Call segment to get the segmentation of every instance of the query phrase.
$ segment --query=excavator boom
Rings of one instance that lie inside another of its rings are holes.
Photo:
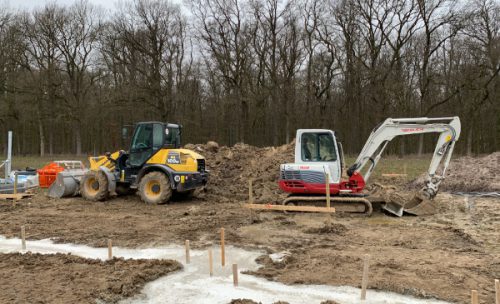
[[[348,175],[351,176],[356,173],[360,173],[366,183],[377,165],[388,143],[398,136],[432,133],[440,133],[427,173],[423,189],[410,200],[405,202],[400,199],[388,199],[383,208],[394,214],[401,215],[403,211],[417,215],[432,213],[432,208],[427,208],[424,204],[433,204],[429,201],[434,198],[438,191],[439,185],[445,177],[446,170],[449,164],[454,148],[456,142],[460,136],[461,128],[459,117],[429,118],[423,117],[421,118],[404,118],[396,119],[388,118],[379,126],[373,130],[356,161],[348,170]],[[364,170],[364,174],[360,172]]]

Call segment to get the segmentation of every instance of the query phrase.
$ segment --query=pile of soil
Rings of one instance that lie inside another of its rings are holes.
[[[306,229],[304,232],[310,234],[329,234],[344,235],[347,230],[346,226],[342,224],[334,223],[330,223],[324,225],[320,227],[315,227]]]
[[[257,302],[250,299],[234,299],[228,304],[262,304],[261,302]],[[279,302],[275,302],[272,304],[289,304],[288,302],[282,301],[277,301]]]
[[[99,299],[108,303],[115,303],[123,299],[139,293],[145,284],[171,272],[182,269],[182,265],[172,260],[149,260],[115,259],[104,261],[84,258],[68,254],[31,254],[10,253],[0,255],[0,281],[3,287],[0,296],[0,303],[95,303]]]
[[[446,173],[446,177],[440,186],[440,191],[459,192],[500,192],[500,175],[498,171],[500,167],[500,152],[494,152],[494,153],[481,157],[462,157],[452,160]],[[418,178],[410,183],[410,187],[416,189],[422,187],[425,179],[425,173]]]
[[[294,161],[294,142],[277,147],[267,147],[261,148],[239,143],[231,147],[224,146],[220,147],[214,142],[209,142],[206,144],[187,144],[185,148],[194,150],[203,155],[206,159],[207,170],[210,170],[209,187],[208,186],[206,196],[219,200],[228,200],[228,198],[232,198],[236,200],[246,200],[248,197],[248,181],[252,179],[254,199],[258,202],[273,202],[280,201],[286,197],[286,194],[279,190],[278,184],[280,164],[289,163]]]

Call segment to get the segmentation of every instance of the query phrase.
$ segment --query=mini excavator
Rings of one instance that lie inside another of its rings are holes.
[[[344,164],[342,145],[338,142],[334,131],[325,129],[299,129],[296,134],[295,149],[295,163],[281,164],[280,171],[279,187],[290,195],[281,204],[286,205],[324,205],[326,199],[326,178],[328,178],[332,206],[339,212],[347,212],[371,214],[373,209],[371,196],[363,192],[370,177],[377,165],[386,147],[395,137],[400,136],[430,133],[440,133],[439,138],[436,145],[423,187],[412,199],[404,201],[390,200],[382,203],[381,207],[389,212],[398,216],[402,216],[404,212],[415,215],[432,214],[432,201],[438,192],[439,185],[443,181],[456,142],[459,138],[461,130],[459,117],[430,118],[411,118],[387,119],[373,130],[354,164],[347,169],[348,179],[342,180]]]

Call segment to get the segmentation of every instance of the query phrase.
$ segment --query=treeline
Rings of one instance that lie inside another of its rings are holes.
[[[255,145],[277,145],[292,141],[296,128],[327,128],[336,130],[349,153],[358,153],[372,128],[387,117],[440,116],[460,116],[462,123],[462,138],[457,148],[460,153],[486,153],[500,149],[500,3],[494,0],[338,0],[334,1],[314,0],[190,0],[181,6],[163,0],[128,0],[110,13],[83,0],[69,7],[52,3],[31,11],[16,11],[0,6],[0,145],[4,148],[8,129],[15,131],[15,154],[42,154],[65,153],[92,154],[123,147],[120,131],[122,126],[145,120],[177,121],[183,125],[184,143],[214,140],[224,144],[243,142]],[[431,152],[433,137],[404,138],[389,147],[396,153]]]

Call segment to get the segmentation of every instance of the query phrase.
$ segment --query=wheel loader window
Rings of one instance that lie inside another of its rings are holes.
[[[335,143],[331,134],[327,133],[305,133],[301,135],[302,157],[302,161],[337,161],[337,155],[335,147]]]
[[[171,146],[176,147],[178,143],[180,135],[180,130],[177,128],[171,127],[169,127],[165,130],[169,130],[166,132],[165,142],[165,146]]]
[[[158,149],[162,147],[163,145],[163,132],[164,128],[162,124],[154,124],[153,127],[153,148]]]
[[[148,124],[144,124],[138,126],[133,138],[132,149],[142,149],[151,148],[152,146],[152,140],[153,126]]]

